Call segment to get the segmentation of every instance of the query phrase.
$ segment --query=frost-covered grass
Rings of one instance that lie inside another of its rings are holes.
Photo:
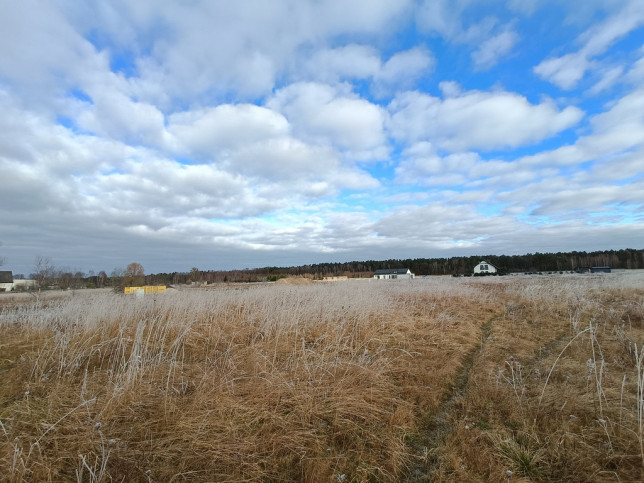
[[[350,282],[307,286],[272,285],[224,288],[212,291],[188,290],[138,299],[107,293],[78,292],[63,298],[8,306],[0,315],[0,334],[3,345],[1,419],[3,425],[2,468],[13,480],[114,479],[169,481],[173,479],[246,480],[327,480],[336,475],[350,475],[350,479],[394,480],[404,473],[411,456],[404,436],[417,431],[416,408],[437,404],[459,362],[461,341],[475,342],[480,313],[470,316],[460,301],[479,299],[481,306],[489,306],[489,294],[449,280],[417,283]],[[442,359],[452,363],[437,369]],[[441,351],[449,345],[451,355]]]
[[[644,341],[644,271],[588,276],[518,277],[511,281],[498,282],[504,289],[505,314],[494,322],[490,335],[474,363],[468,384],[469,388],[458,409],[450,415],[451,430],[439,452],[436,475],[438,479],[506,481],[521,478],[540,481],[641,481],[644,464],[642,406],[642,345]]]
[[[627,273],[605,276],[501,277],[474,279],[433,278],[394,282],[354,281],[305,285],[223,286],[214,290],[191,289],[141,298],[96,291],[79,291],[48,298],[0,299],[0,471],[10,481],[181,481],[387,481],[440,479],[508,481],[506,471],[536,479],[629,479],[641,468],[641,406],[637,398],[643,338],[644,278]]]

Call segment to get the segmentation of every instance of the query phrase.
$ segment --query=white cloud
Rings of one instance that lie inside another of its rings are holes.
[[[617,66],[608,68],[601,72],[601,78],[589,91],[591,95],[596,95],[605,90],[610,89],[613,85],[619,81],[623,74],[624,70],[622,66]]]
[[[395,170],[397,182],[429,186],[433,185],[460,186],[468,181],[468,173],[475,165],[481,161],[480,156],[476,153],[457,153],[441,157],[428,142],[419,142],[402,152],[403,159]]]
[[[545,60],[534,68],[534,72],[539,76],[553,83],[563,89],[570,89],[576,86],[578,82],[582,79],[586,72],[591,67],[591,63],[585,54],[579,52]]]
[[[339,169],[338,155],[331,149],[322,147],[313,147],[295,139],[287,138],[281,138],[239,147],[226,160],[227,168],[234,171],[250,177],[259,177],[273,181],[287,180],[292,181],[303,181],[311,177],[321,177],[327,169]]]
[[[93,47],[71,27],[53,3],[34,0],[27,0],[20,2],[0,2],[0,50],[4,53],[0,58],[0,76],[10,79],[23,89],[28,88],[31,94],[44,89],[58,93],[74,83],[74,75],[79,74],[76,70],[84,64],[86,58],[93,54]]]
[[[604,112],[592,117],[590,121],[593,131],[587,135],[579,137],[574,144],[562,146],[553,150],[544,151],[521,159],[521,162],[534,166],[561,166],[578,164],[589,161],[601,161],[629,150],[641,149],[644,142],[644,90],[640,89],[627,94],[612,105]]]
[[[606,186],[578,187],[575,189],[561,189],[544,199],[534,211],[535,215],[554,215],[568,211],[579,210],[586,212],[595,212],[600,211],[601,207],[612,204],[627,204],[629,203],[637,205],[639,209],[644,208],[644,184],[641,182],[629,184],[627,191],[620,186]],[[580,203],[580,198],[585,201]]]
[[[502,58],[511,52],[519,37],[513,26],[513,22],[502,25],[496,16],[490,15],[482,17],[478,15],[473,18],[481,19],[465,27],[463,19],[467,17],[465,13],[469,8],[484,2],[479,2],[471,0],[424,0],[418,8],[416,19],[420,30],[430,33],[436,33],[452,43],[477,46],[471,55],[474,66],[477,70],[486,70],[497,64]]]
[[[173,161],[157,159],[149,159],[144,162],[131,162],[125,172],[100,175],[86,181],[89,188],[88,208],[101,212],[105,210],[104,205],[118,214],[125,212],[136,213],[140,224],[148,226],[152,223],[161,227],[172,227],[176,222],[173,218],[231,218],[257,215],[277,208],[281,204],[276,200],[272,201],[262,197],[248,180],[207,165],[190,166],[177,163]]]
[[[376,91],[378,93],[394,90],[402,90],[406,88],[412,87],[417,79],[424,75],[429,75],[433,69],[434,60],[431,54],[426,48],[421,47],[417,47],[412,49],[394,54],[381,68],[375,75]]]
[[[538,142],[574,125],[582,118],[583,114],[577,107],[569,106],[559,111],[552,101],[546,100],[539,104],[530,104],[525,97],[510,92],[491,92],[470,91],[442,100],[435,97],[417,92],[410,92],[397,96],[390,105],[392,133],[396,138],[413,142],[427,140],[441,148],[453,151],[459,151],[473,149],[495,149],[521,146]]]
[[[154,106],[150,104],[133,101],[128,97],[118,92],[109,92],[95,94],[92,105],[80,114],[77,119],[78,125],[83,129],[107,137],[133,144],[151,145],[158,146],[164,143],[164,114]]]
[[[163,84],[165,90],[172,98],[190,102],[202,94],[224,95],[232,91],[248,100],[269,94],[277,78],[291,62],[300,48],[323,43],[326,38],[347,33],[373,35],[395,28],[400,18],[409,12],[411,1],[389,2],[384,0],[343,2],[334,0],[312,3],[289,0],[277,0],[270,3],[254,0],[241,5],[198,0],[186,3],[160,3],[149,0],[133,2],[116,0],[108,7],[99,3],[79,14],[69,14],[76,24],[85,30],[93,29],[98,38],[106,38],[116,47],[115,51],[131,51],[137,54],[137,67],[141,85],[146,85],[152,79]]]
[[[463,29],[461,21],[462,13],[471,2],[467,0],[458,0],[454,1],[444,0],[425,0],[420,4],[416,19],[420,28],[426,31],[435,32],[448,39],[456,39],[463,37]]]
[[[639,0],[624,0],[623,7],[616,14],[609,17],[604,21],[597,25],[592,27],[582,34],[579,40],[585,44],[582,50],[585,54],[592,56],[598,55],[603,53],[615,42],[633,30],[638,28],[644,24],[644,4]]]
[[[293,69],[303,71],[307,78],[317,79],[322,82],[335,83],[342,79],[364,79],[371,78],[377,74],[381,68],[381,61],[379,53],[373,46],[350,44],[338,48],[317,50],[309,59],[304,62],[304,66],[299,65]]]
[[[417,80],[432,73],[435,61],[431,53],[427,48],[419,46],[403,51],[396,52],[387,60],[383,62],[379,53],[374,47],[354,44],[350,44],[339,48],[319,50],[304,62],[304,69],[294,70],[290,75],[297,78],[314,79],[324,83],[336,84],[343,80],[360,79],[373,83],[372,90],[379,96],[386,96],[394,92],[413,87]]]
[[[627,81],[637,86],[644,84],[644,46],[639,49],[640,58],[635,62],[627,73],[626,78]]]
[[[574,88],[585,75],[587,71],[601,64],[593,59],[604,53],[612,44],[632,31],[644,25],[644,4],[639,0],[627,0],[622,9],[602,22],[586,30],[578,39],[583,45],[579,51],[561,56],[547,59],[534,67],[534,72],[539,76],[566,90]]]
[[[180,145],[184,155],[187,154],[215,158],[220,155],[223,151],[236,149],[243,146],[277,138],[288,136],[290,128],[288,122],[282,115],[264,107],[248,104],[223,104],[212,108],[183,112],[171,115],[168,120],[168,131],[174,135]]]
[[[196,165],[182,164],[146,148],[128,146],[120,142],[87,135],[76,134],[28,111],[19,110],[7,95],[0,93],[0,108],[5,115],[0,118],[0,175],[6,180],[0,195],[4,234],[9,234],[20,220],[11,214],[17,203],[21,213],[38,231],[30,235],[44,242],[74,236],[64,225],[80,226],[92,233],[110,232],[110,237],[125,241],[137,236],[153,244],[164,240],[185,241],[188,232],[191,241],[216,242],[221,247],[230,245],[231,226],[226,225],[226,219],[251,219],[281,210],[299,210],[316,199],[336,193],[343,188],[364,190],[378,187],[378,182],[366,173],[354,167],[342,165],[336,152],[329,148],[309,145],[286,136],[289,124],[282,116],[268,109],[249,105],[223,106],[218,110],[205,110],[177,115],[170,126],[185,128],[178,136],[189,149],[219,150],[217,163]],[[226,118],[231,123],[210,146],[207,142],[209,128],[223,129]]]
[[[621,145],[622,149],[644,142],[644,88],[641,88],[626,95],[613,104],[609,110],[594,117],[591,121],[593,126],[596,131],[606,133],[615,133],[620,132],[627,136],[633,136],[625,144]]]
[[[480,70],[488,69],[498,63],[500,58],[507,55],[513,48],[520,38],[514,30],[506,30],[486,40],[480,45],[478,49],[471,54],[476,68]]]
[[[384,130],[386,112],[378,106],[358,97],[346,89],[339,91],[329,85],[310,83],[300,83],[291,85],[277,92],[273,98],[268,101],[267,106],[285,115],[292,127],[293,133],[296,137],[313,143],[333,146],[345,150],[350,158],[365,161],[384,158],[388,152],[387,141]]]

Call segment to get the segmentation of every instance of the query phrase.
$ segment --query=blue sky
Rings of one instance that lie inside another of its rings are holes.
[[[644,3],[640,0],[588,0],[582,3],[551,0],[355,0],[193,1],[189,2],[30,0],[0,4],[0,255],[15,273],[30,273],[37,255],[49,257],[56,265],[86,271],[111,270],[137,260],[150,272],[238,268],[368,259],[431,257],[644,247]]]

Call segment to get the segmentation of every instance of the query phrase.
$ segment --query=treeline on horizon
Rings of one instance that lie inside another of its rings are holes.
[[[189,272],[160,273],[145,276],[145,283],[151,285],[160,284],[173,285],[171,284],[274,281],[280,278],[297,276],[318,279],[329,277],[346,276],[350,278],[372,277],[374,272],[380,269],[409,268],[416,276],[431,275],[470,275],[475,265],[484,260],[498,267],[502,273],[519,273],[572,271],[579,267],[608,266],[614,269],[644,269],[644,249],[622,249],[587,252],[580,251],[549,253],[530,253],[522,255],[494,255],[440,258],[427,258],[356,261],[340,263],[324,263],[287,267],[268,267],[239,270],[201,270],[195,267]]]
[[[196,267],[186,272],[146,274],[140,264],[133,262],[125,269],[116,269],[109,275],[104,271],[88,274],[55,268],[48,258],[39,257],[41,262],[30,276],[43,289],[53,288],[64,289],[113,287],[116,291],[127,285],[173,285],[215,283],[241,283],[275,281],[287,277],[304,277],[317,280],[329,277],[371,278],[377,269],[409,268],[416,276],[449,275],[459,276],[471,275],[476,264],[484,260],[496,266],[501,274],[572,271],[578,268],[600,266],[607,266],[613,269],[644,269],[644,249],[622,249],[587,252],[581,251],[550,253],[530,253],[522,255],[494,255],[441,258],[427,258],[356,261],[339,263],[324,263],[287,267],[268,267],[238,270],[202,270]],[[14,279],[25,278],[20,274],[15,274]],[[27,290],[24,286],[13,290]],[[130,274],[132,267],[137,269]]]

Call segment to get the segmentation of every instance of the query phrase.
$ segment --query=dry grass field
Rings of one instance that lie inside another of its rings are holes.
[[[644,275],[637,271],[612,274],[420,279],[396,282],[354,281],[330,283],[227,286],[212,290],[190,289],[142,298],[87,290],[40,299],[0,297],[0,473],[5,481],[160,481],[296,481],[319,482],[401,481],[641,481],[644,456]]]

